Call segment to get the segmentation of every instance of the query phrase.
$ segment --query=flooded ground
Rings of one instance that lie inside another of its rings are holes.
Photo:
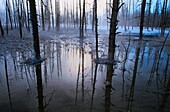
[[[0,66],[0,112],[170,112],[170,99],[169,95],[170,89],[170,61],[169,63],[170,53],[169,40],[161,52],[163,41],[161,38],[155,40],[156,37],[148,38],[143,42],[135,41],[135,37],[117,36],[117,45],[115,57],[117,62],[116,65],[97,64],[94,62],[95,56],[95,40],[93,35],[89,34],[83,40],[78,38],[78,36],[60,34],[60,36],[52,36],[52,38],[41,39],[41,56],[47,59],[39,65],[27,65],[22,62],[28,58],[33,57],[33,53],[30,38],[21,40],[19,39],[7,40],[5,39],[0,42],[1,47]],[[99,40],[99,57],[106,58],[108,53],[107,34],[101,34]]]

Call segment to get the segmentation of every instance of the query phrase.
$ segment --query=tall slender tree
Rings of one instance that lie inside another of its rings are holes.
[[[84,37],[84,27],[86,23],[85,22],[85,18],[86,20],[85,15],[85,4],[86,4],[85,0],[83,0],[83,9],[82,18],[81,31],[81,37]]]
[[[120,7],[119,4],[119,0],[113,0],[112,11],[110,22],[110,27],[109,38],[109,42],[108,57],[109,60],[114,60],[114,56],[115,52],[116,44],[115,45],[116,35],[118,33],[116,33],[118,21],[117,18]]]
[[[44,13],[44,9],[43,0],[41,0],[41,16],[42,28],[43,32],[45,29],[45,24]]]
[[[141,12],[140,23],[140,30],[139,39],[142,40],[143,33],[144,19],[145,12],[146,0],[142,0]]]
[[[161,26],[160,24],[161,30],[161,36],[164,36],[165,28],[166,28],[167,18],[167,10],[168,0],[164,0],[161,12],[161,24],[160,22]]]
[[[35,0],[29,0],[30,5],[30,9],[31,21],[32,25],[33,37],[33,44],[35,53],[35,57],[36,59],[40,59],[40,54],[39,39],[38,24],[37,20],[37,16],[36,9]]]
[[[1,35],[4,36],[4,31],[2,26],[1,19],[0,20],[0,25]]]
[[[27,11],[27,22],[28,26],[27,29],[29,33],[30,31],[30,19],[29,8],[28,3],[29,5],[28,1],[29,2],[28,0],[26,1]]]
[[[81,9],[82,11],[81,6],[81,0],[79,0],[79,9],[80,17],[79,15],[80,21],[79,25],[80,24],[79,28],[80,36],[81,38],[82,34],[82,30],[81,32],[82,28],[81,25],[82,27],[82,17],[81,19],[82,14]]]
[[[6,32],[8,36],[8,4],[7,0],[6,1]]]
[[[97,0],[94,0],[94,7],[95,21],[95,29],[96,43],[96,59],[98,59],[98,23],[97,10]]]

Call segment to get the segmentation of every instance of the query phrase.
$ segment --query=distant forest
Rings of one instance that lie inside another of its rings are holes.
[[[48,29],[56,27],[58,30],[60,26],[78,28],[78,27],[80,23],[80,19],[83,19],[82,15],[84,15],[85,27],[90,24],[93,30],[94,22],[94,3],[93,1],[85,0],[36,0],[36,4],[37,10],[39,27],[40,25],[44,31],[45,27],[46,28]],[[25,26],[29,31],[30,24],[29,26],[30,15],[29,0],[3,0],[3,2],[0,6],[5,7],[0,11],[2,16],[0,18],[2,22],[2,24],[6,26],[6,25],[11,26],[8,28],[15,28],[21,25],[23,27]],[[170,1],[168,0],[146,0],[145,7],[145,15],[144,26],[147,27],[170,27]],[[140,17],[142,1],[138,0],[120,0],[120,4],[124,3],[119,11],[118,19],[119,17],[119,25],[127,27],[130,26],[139,26],[140,22]],[[99,24],[105,25],[109,22],[107,18],[110,18],[111,14],[112,2],[111,0],[105,0],[105,4],[100,4],[104,3],[102,0],[98,0],[98,10],[99,8],[104,12],[97,12],[100,13],[98,18],[99,20]],[[84,10],[85,12],[82,11]]]
[[[38,26],[39,26],[44,30],[48,30],[56,28],[58,31],[61,27],[68,28],[80,28],[86,29],[90,27],[94,32],[95,26],[95,1],[85,0],[35,0],[36,7],[37,13]],[[131,28],[140,26],[141,18],[142,8],[144,8],[144,13],[143,26],[149,28],[160,28],[164,29],[170,27],[170,0],[119,0],[119,6],[118,21],[119,21],[118,25],[124,27],[125,31],[131,27]],[[3,0],[0,5],[4,8],[1,8],[1,15],[0,20],[2,25],[6,30],[10,29],[19,28],[21,33],[23,27],[26,27],[29,32],[30,30],[30,13],[29,0]],[[100,0],[96,0],[97,4],[96,7],[98,7],[96,10],[98,18],[98,25],[109,26],[111,16],[111,12],[113,7],[112,4],[112,0],[107,0],[104,2]],[[103,12],[99,12],[98,9],[103,10]]]

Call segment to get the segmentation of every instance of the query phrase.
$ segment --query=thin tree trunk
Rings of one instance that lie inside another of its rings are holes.
[[[92,32],[94,32],[95,20],[95,1],[93,5],[92,18]]]
[[[149,0],[148,15],[147,26],[147,28],[148,30],[150,26],[151,28],[150,24],[150,20],[151,12],[151,7],[152,3],[151,5],[152,1],[153,0]]]
[[[126,23],[125,16],[124,6],[122,6],[122,11],[123,23],[124,28],[125,32],[127,31],[126,27]],[[123,0],[120,1],[123,3]]]
[[[52,22],[52,26],[54,30],[54,17],[52,5],[52,1],[50,0],[51,10]]]
[[[167,15],[167,6],[168,0],[164,0],[162,9],[161,14],[161,36],[164,36],[166,26],[167,20],[166,21]]]
[[[82,20],[81,33],[82,34],[81,37],[84,37],[84,27],[86,23],[85,22],[85,0],[83,0],[83,11]]]
[[[7,6],[9,18],[11,26],[11,29],[13,29],[13,25],[12,24],[14,23],[12,23],[11,10],[10,12],[11,6],[9,0],[8,1]]]
[[[4,32],[1,21],[0,19],[0,25],[1,35],[4,36]]]
[[[94,7],[95,21],[95,29],[96,43],[96,59],[98,59],[98,23],[97,10],[97,0],[94,0]]]
[[[13,19],[14,17],[14,23],[16,29],[16,14],[15,9],[14,0],[12,0],[13,8],[14,15]],[[16,1],[15,0],[15,2],[16,2]]]
[[[57,32],[60,28],[60,4],[59,6],[60,2],[59,0],[55,0],[55,10],[56,22],[56,26]],[[65,18],[64,17],[64,19],[65,19]]]
[[[142,1],[141,12],[140,25],[140,32],[139,39],[142,40],[143,33],[144,19],[145,12],[146,0],[144,0]]]
[[[41,0],[41,13],[42,21],[41,19],[42,25],[42,30],[44,31],[45,30],[45,26],[44,15],[43,2],[43,0]]]
[[[81,33],[82,27],[81,28],[82,24],[82,20],[81,15],[82,17],[81,10],[81,0],[79,0],[79,8],[80,12],[79,10],[80,16],[79,15],[80,20],[80,24],[79,31],[80,29],[79,33],[80,31],[80,38],[82,35],[82,31]]]
[[[27,11],[27,22],[28,26],[27,29],[29,33],[30,31],[30,22],[29,24],[30,19],[29,8],[28,3],[29,1],[28,0],[26,1]]]
[[[6,1],[6,32],[8,36],[8,5],[7,0]]]

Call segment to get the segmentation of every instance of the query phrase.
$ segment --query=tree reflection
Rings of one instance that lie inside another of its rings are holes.
[[[110,112],[111,101],[111,97],[109,96],[111,96],[112,84],[112,78],[114,70],[113,68],[113,64],[108,64],[107,67],[107,73],[106,80],[105,93],[105,112]]]
[[[56,46],[57,48],[57,67],[58,73],[58,77],[62,77],[62,70],[61,57],[61,43],[59,41]]]
[[[5,70],[6,76],[6,80],[8,93],[9,100],[10,106],[10,111],[12,112],[12,102],[10,88],[9,81],[8,72],[8,68],[6,56],[4,56]]]
[[[162,99],[161,104],[159,108],[159,112],[165,112],[165,107],[168,101],[169,94],[170,90],[170,78],[169,76],[168,80],[164,94]]]
[[[93,88],[92,92],[91,103],[90,112],[92,112],[93,107],[93,103],[95,91],[95,88],[97,75],[98,64],[96,64],[95,69],[94,77],[93,84]]]
[[[44,108],[43,97],[44,99],[43,94],[43,90],[42,79],[41,68],[41,64],[37,64],[36,66],[36,70],[37,82],[37,86],[38,100],[38,106],[39,112],[44,112]]]
[[[140,48],[138,46],[136,49],[136,56],[134,66],[133,72],[133,76],[131,85],[130,90],[128,101],[127,110],[131,112],[132,110],[132,106],[134,94],[135,85],[137,72],[138,66],[139,56],[140,52]]]
[[[81,49],[82,57],[82,102],[84,102],[84,93],[85,95],[84,91],[85,93],[84,86],[84,79],[85,77],[84,74],[85,76],[84,71],[84,52],[83,39],[81,39],[80,42]]]

